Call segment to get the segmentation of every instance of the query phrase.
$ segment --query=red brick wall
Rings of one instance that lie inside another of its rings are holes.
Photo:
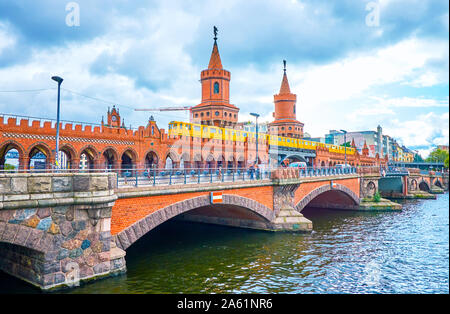
[[[111,234],[114,235],[120,232],[129,226],[150,214],[158,210],[166,207],[174,203],[190,199],[195,197],[209,195],[209,192],[198,192],[194,193],[185,193],[166,195],[118,199],[112,209],[111,228]],[[264,205],[273,210],[273,186],[267,186],[265,187],[257,187],[228,190],[224,190],[224,194],[232,194],[248,198],[256,201]]]

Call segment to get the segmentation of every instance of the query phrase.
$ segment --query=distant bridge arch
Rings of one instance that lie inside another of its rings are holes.
[[[357,206],[360,204],[360,200],[357,194],[347,187],[343,185],[334,183],[333,186],[331,184],[327,184],[319,187],[313,190],[306,195],[295,205],[295,209],[300,212],[308,206],[328,208],[349,208],[352,206]]]

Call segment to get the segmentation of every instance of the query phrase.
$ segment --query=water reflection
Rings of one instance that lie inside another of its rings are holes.
[[[273,233],[190,223],[168,222],[152,231],[127,250],[127,275],[102,280],[67,292],[71,293],[448,293],[449,260],[448,211],[449,198],[446,194],[438,196],[438,200],[409,201],[404,203],[404,211],[395,213],[366,213],[335,211],[319,209],[306,209],[304,215],[314,222],[313,234]],[[22,292],[27,286],[17,281],[12,289]],[[0,292],[8,292],[6,285],[0,284]],[[7,283],[11,282],[11,278],[7,276]],[[5,282],[5,278],[0,278],[0,282]]]

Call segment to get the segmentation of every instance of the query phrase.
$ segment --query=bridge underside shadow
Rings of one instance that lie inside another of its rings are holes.
[[[295,207],[296,211],[301,213],[304,209],[309,208],[336,209],[335,210],[360,210],[360,200],[358,196],[351,190],[345,186],[337,184],[333,187],[327,185],[317,188],[304,197],[297,203]]]
[[[302,209],[313,208],[335,209],[342,210],[359,210],[359,204],[354,198],[343,192],[339,191],[326,191],[313,199]]]
[[[175,220],[222,225],[227,226],[244,228],[268,230],[270,229],[271,223],[265,218],[243,207],[225,204],[215,204],[194,209],[188,212],[175,217]]]
[[[269,230],[275,217],[273,211],[267,207],[257,202],[250,199],[233,195],[227,195],[223,194],[223,204],[210,204],[210,196],[202,196],[184,200],[155,211],[136,222],[113,236],[114,240],[118,247],[125,250],[151,230],[165,222],[171,220],[181,220],[237,227]]]

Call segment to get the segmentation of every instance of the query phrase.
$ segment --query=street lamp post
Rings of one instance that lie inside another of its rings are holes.
[[[347,131],[345,130],[340,129],[342,130],[340,131],[344,133],[344,141],[345,157],[345,169],[347,165],[347,160],[346,145],[346,137]]]
[[[256,156],[255,167],[258,163],[258,118],[260,115],[256,113],[250,113],[250,115],[254,116],[256,119]]]
[[[56,133],[56,147],[55,162],[57,167],[59,167],[59,140],[60,120],[60,87],[63,81],[62,77],[54,76],[51,78],[58,83],[58,87],[57,104],[57,114]]]

